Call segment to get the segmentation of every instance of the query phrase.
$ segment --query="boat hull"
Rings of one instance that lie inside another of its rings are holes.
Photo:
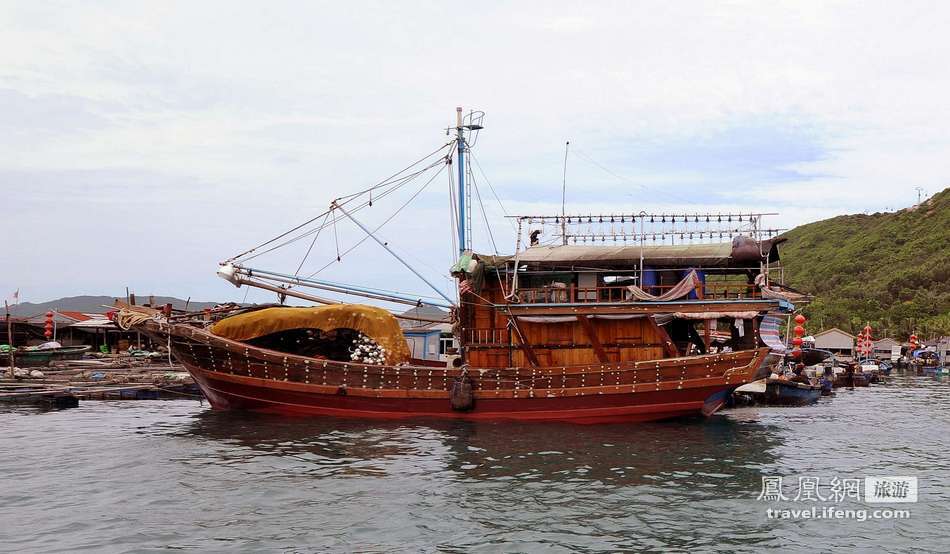
[[[78,360],[83,358],[84,354],[90,350],[91,346],[69,346],[65,347],[43,350],[17,350],[15,354],[15,364],[19,367],[42,367],[49,366],[51,362],[70,360]],[[4,354],[0,356],[0,367],[8,367],[9,363],[8,355]]]
[[[322,416],[381,419],[440,418],[495,421],[559,421],[582,423],[637,422],[715,413],[733,388],[770,373],[780,358],[765,348],[741,352],[581,367],[483,369],[469,368],[465,371],[472,384],[474,401],[473,409],[462,411],[452,409],[451,389],[462,370],[416,366],[377,366],[301,357],[253,347],[247,344],[217,337],[201,329],[173,325],[164,329],[172,334],[172,350],[194,379],[215,410],[248,410],[294,416]]]
[[[793,406],[801,406],[816,403],[822,394],[822,386],[812,386],[804,384],[770,379],[767,383],[766,391],[763,396],[765,404]]]
[[[395,419],[420,418],[443,418],[498,421],[560,421],[583,423],[639,422],[702,414],[707,401],[724,388],[715,385],[684,390],[658,391],[621,394],[543,398],[535,397],[477,398],[472,411],[455,411],[450,408],[447,394],[429,398],[407,397],[377,397],[357,395],[355,389],[345,394],[330,390],[320,391],[321,386],[292,387],[280,382],[221,374],[186,365],[213,408],[220,410],[247,410],[292,416],[328,416],[346,418]]]

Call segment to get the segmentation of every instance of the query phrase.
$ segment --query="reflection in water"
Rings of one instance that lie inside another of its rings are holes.
[[[436,464],[462,478],[485,479],[563,480],[565,476],[581,480],[629,484],[652,484],[668,476],[693,474],[749,478],[758,483],[760,467],[775,462],[769,451],[780,441],[774,429],[752,422],[741,423],[722,416],[710,420],[692,419],[632,425],[579,426],[568,424],[495,423],[431,420],[408,423],[328,419],[290,419],[259,414],[204,411],[180,435],[209,439],[226,445],[226,461],[264,457],[295,459],[312,466],[313,476],[403,473],[414,466]]]
[[[79,409],[41,413],[27,408],[0,413],[5,432],[0,435],[0,518],[17,534],[0,535],[0,551],[143,551],[168,549],[270,551],[330,549],[336,551],[489,551],[748,550],[768,546],[790,551],[823,551],[831,548],[891,550],[912,544],[926,551],[945,547],[950,488],[943,476],[950,444],[950,385],[930,378],[896,378],[886,385],[845,392],[807,408],[745,408],[702,420],[595,426],[432,421],[386,422],[280,418],[246,413],[218,413],[191,401],[85,402]],[[911,521],[776,521],[765,518],[767,504],[757,500],[763,476],[784,475],[789,497],[800,475],[847,478],[905,474],[919,477],[921,502],[914,506]]]

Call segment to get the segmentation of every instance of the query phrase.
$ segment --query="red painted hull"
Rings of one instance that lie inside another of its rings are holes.
[[[295,416],[319,416],[384,419],[435,418],[476,420],[559,421],[579,423],[635,422],[714,413],[732,389],[769,372],[778,358],[768,354],[768,348],[732,353],[584,367],[469,369],[475,397],[473,410],[459,411],[451,409],[450,388],[461,370],[418,366],[372,366],[307,358],[254,348],[246,344],[217,337],[201,329],[175,325],[145,330],[172,334],[172,349],[191,374],[215,410],[248,410]]]
[[[384,398],[283,390],[279,382],[267,383],[259,379],[225,375],[187,366],[214,409],[223,410],[249,410],[295,416],[328,416],[349,418],[396,419],[435,417],[472,420],[567,421],[577,423],[594,423],[646,421],[701,414],[706,399],[721,390],[721,386],[702,387],[687,390],[548,398],[518,398],[478,399],[474,410],[467,412],[452,411],[446,398]]]

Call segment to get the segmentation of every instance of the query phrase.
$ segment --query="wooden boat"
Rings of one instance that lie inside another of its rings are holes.
[[[51,348],[39,349],[30,347],[26,348],[17,348],[15,354],[15,364],[19,367],[40,367],[47,366],[52,362],[66,360],[77,360],[82,358],[84,354],[90,350],[90,346],[87,345],[83,346],[63,346],[55,348]],[[9,359],[6,354],[0,357],[0,367],[8,367],[9,363]]]
[[[869,374],[866,374],[859,371],[856,371],[850,374],[845,372],[835,374],[834,388],[845,387],[868,387],[871,383],[871,378]]]
[[[433,417],[492,420],[557,420],[581,423],[639,421],[715,412],[725,399],[727,391],[770,371],[773,361],[767,347],[740,352],[612,364],[537,368],[467,368],[464,372],[472,384],[474,405],[470,410],[455,410],[451,405],[452,387],[463,378],[463,369],[410,364],[398,366],[360,364],[290,355],[280,352],[250,347],[245,343],[222,338],[194,326],[149,320],[141,325],[142,331],[171,335],[173,353],[192,375],[214,409],[243,409],[284,414],[382,418]]]
[[[286,308],[228,316],[162,313],[129,306],[117,312],[116,320],[122,328],[134,327],[169,345],[216,410],[257,410],[281,414],[391,419],[425,417],[482,420],[566,421],[580,423],[641,421],[715,413],[737,386],[769,375],[783,357],[763,342],[758,328],[766,314],[792,311],[794,305],[768,286],[768,271],[778,268],[778,240],[765,238],[760,214],[635,214],[592,216],[520,216],[514,256],[480,255],[468,248],[463,161],[470,147],[465,135],[482,127],[471,119],[464,123],[459,110],[457,134],[442,162],[459,168],[458,263],[451,269],[459,288],[456,300],[434,286],[353,216],[353,196],[334,201],[324,217],[351,221],[440,295],[444,304],[398,293],[247,267],[244,257],[287,237],[286,233],[223,263],[218,274],[237,286],[253,286],[329,306],[332,316],[318,308]],[[454,338],[458,341],[458,357],[436,362],[405,356],[405,337],[393,338],[394,317],[380,308],[357,305],[332,306],[338,301],[299,292],[303,286],[388,302],[451,308]],[[649,245],[649,225],[678,219],[682,244],[662,244],[655,228]],[[357,347],[340,352],[339,338],[353,332],[373,348],[374,355],[363,359]],[[745,217],[749,234],[724,233],[728,221]],[[717,228],[733,242],[690,243],[694,233],[711,241]],[[558,244],[535,244],[538,233],[558,231]],[[298,348],[303,335],[320,347],[305,351]],[[532,245],[523,249],[522,232],[531,233]],[[582,244],[588,240],[603,244],[612,233],[611,246]],[[590,231],[598,223],[610,230]],[[293,232],[309,237],[299,225]]]

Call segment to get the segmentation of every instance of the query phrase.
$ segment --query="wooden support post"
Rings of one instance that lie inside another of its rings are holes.
[[[603,363],[609,362],[607,356],[589,318],[585,315],[578,315],[577,318],[591,342],[592,348],[599,361]]]
[[[671,357],[679,357],[679,353],[678,349],[671,339],[666,330],[656,322],[654,318],[648,316],[647,318],[650,323],[659,336],[663,344],[665,353]]]
[[[5,299],[5,309],[7,328],[8,343],[10,347],[9,358],[9,364],[8,373],[10,378],[14,378],[15,356],[14,352],[15,348],[13,339],[12,322],[9,310],[8,302]]]
[[[712,319],[708,319],[704,321],[704,342],[706,349],[707,354],[710,348],[711,340],[711,326],[712,322],[717,321]]]
[[[535,354],[529,344],[527,343],[515,317],[509,315],[509,319],[517,336],[520,347],[524,353],[529,365],[536,368],[539,364]]]

